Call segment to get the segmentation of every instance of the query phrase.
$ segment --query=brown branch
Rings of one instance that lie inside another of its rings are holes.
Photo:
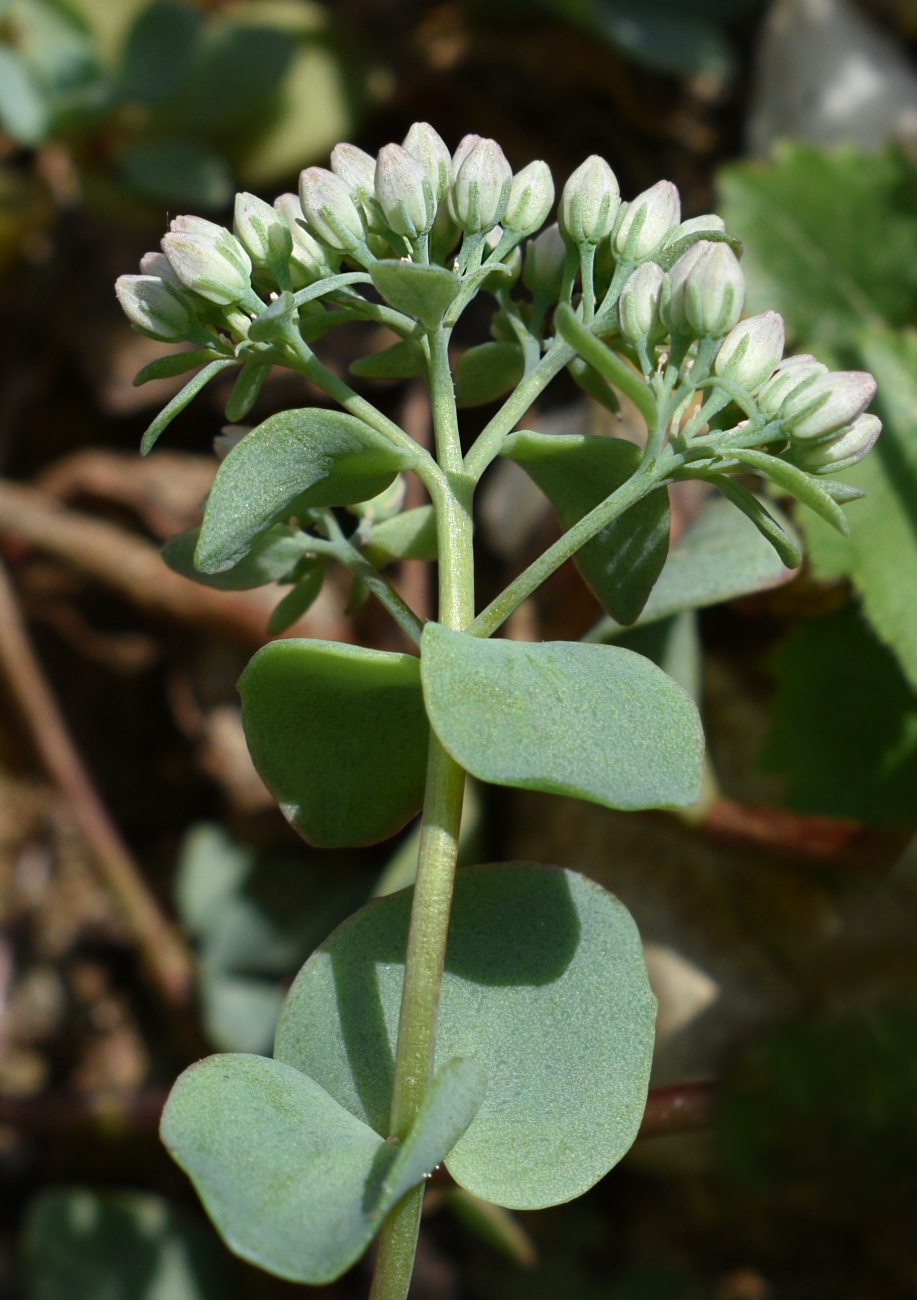
[[[205,587],[170,570],[163,562],[158,547],[120,526],[61,505],[37,490],[0,480],[0,534],[25,542],[61,559],[93,579],[106,583],[150,615],[227,635],[256,648],[269,639],[266,629],[269,614],[280,593],[273,600],[267,589],[229,593]],[[348,641],[353,639],[342,617],[322,613],[321,601],[286,634]]]
[[[177,930],[164,915],[149,890],[139,868],[111,820],[70,737],[53,694],[33,650],[6,567],[0,564],[0,665],[30,730],[36,747],[50,776],[69,800],[76,822],[92,849],[101,875],[117,900],[153,978],[170,1003],[182,1005],[189,996],[193,975],[192,957]]]
[[[696,1082],[654,1089],[649,1092],[639,1136],[644,1137],[698,1130],[710,1127],[714,1119],[717,1085],[711,1082]]]
[[[721,797],[714,802],[703,821],[703,831],[712,838],[736,848],[771,853],[800,861],[875,870],[891,865],[905,848],[907,837],[849,820],[802,814],[774,807],[746,805]]]

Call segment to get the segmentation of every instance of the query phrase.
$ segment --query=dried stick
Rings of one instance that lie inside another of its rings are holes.
[[[193,975],[192,958],[177,929],[167,919],[152,896],[133,857],[111,821],[69,735],[52,692],[31,645],[8,572],[0,562],[0,663],[16,700],[30,728],[34,743],[50,776],[69,799],[76,821],[94,853],[101,875],[117,899],[150,972],[168,1002],[181,1006],[189,996]]]
[[[654,1089],[649,1092],[639,1136],[646,1137],[709,1128],[713,1122],[717,1090],[717,1085],[711,1082],[695,1082]]]
[[[742,804],[721,796],[711,805],[702,822],[702,829],[710,838],[739,849],[775,854],[782,857],[819,864],[879,871],[892,865],[903,851],[908,837],[850,820],[797,813],[781,808]]]

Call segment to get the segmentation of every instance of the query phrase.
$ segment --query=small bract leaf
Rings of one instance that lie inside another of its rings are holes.
[[[289,1281],[318,1285],[335,1280],[360,1257],[392,1204],[430,1173],[464,1133],[480,1105],[485,1085],[484,1071],[473,1061],[449,1061],[434,1081],[414,1128],[400,1148],[388,1143],[305,1074],[285,1063],[256,1056],[230,1054],[208,1058],[187,1069],[175,1084],[163,1115],[161,1135],[170,1152],[190,1177],[209,1214],[229,1247],[244,1259]]]
[[[521,347],[514,342],[488,342],[469,349],[463,353],[458,362],[455,375],[455,391],[457,404],[461,407],[472,407],[489,403],[494,401],[517,386],[524,374],[524,359]]]
[[[399,470],[410,467],[412,458],[363,422],[348,414],[315,408],[281,412],[262,423],[231,450],[222,463],[213,483],[194,561],[202,572],[217,573],[234,566],[248,551],[256,538],[273,524],[312,507],[345,505],[372,498],[389,485]]]
[[[695,705],[675,682],[642,656],[614,647],[565,642],[528,643],[482,639],[428,622],[421,638],[421,661],[424,699],[431,725],[448,752],[466,771],[487,782],[574,796],[614,808],[629,809],[684,806],[697,800],[700,788],[704,737]]]
[[[369,269],[375,288],[392,307],[417,319],[428,329],[436,329],[441,324],[446,312],[460,291],[462,282],[446,268],[433,265],[424,265],[391,259],[376,261]]]
[[[277,525],[257,538],[248,554],[233,567],[215,574],[201,572],[195,565],[194,560],[200,529],[192,529],[173,536],[162,548],[164,562],[174,571],[201,584],[223,590],[247,590],[282,580],[289,575],[302,560],[308,548],[308,541],[304,534],[295,531],[284,525]]]
[[[422,374],[424,369],[422,354],[416,346],[407,341],[401,341],[382,351],[361,357],[352,362],[349,367],[351,374],[362,378],[394,380],[412,378]]]
[[[284,632],[296,622],[311,606],[317,598],[322,589],[326,570],[326,563],[320,560],[313,563],[306,573],[300,576],[293,588],[274,608],[268,621],[268,632],[272,635],[278,635]]]
[[[429,728],[421,695],[419,663],[415,656],[375,651],[332,642],[292,639],[268,644],[253,657],[239,681],[244,731],[255,765],[286,816],[310,843],[327,847],[372,843],[394,834],[419,810],[423,797]]]
[[[433,560],[437,558],[437,538],[435,512],[433,506],[427,505],[405,511],[376,525],[373,530],[363,552],[378,568],[403,559]]]
[[[633,1143],[643,1114],[652,1051],[655,1008],[636,927],[623,905],[595,883],[575,873],[541,865],[509,863],[458,872],[439,1014],[437,1060],[471,1055],[487,1072],[487,1092],[476,1119],[446,1161],[458,1183],[480,1197],[513,1208],[537,1208],[571,1199],[585,1191],[609,1170]],[[412,890],[371,902],[332,934],[303,967],[288,996],[278,1030],[274,1056],[309,1073],[350,1112],[381,1132],[386,1132]]]
[[[521,465],[551,500],[565,529],[569,528],[633,476],[642,458],[639,446],[624,440],[591,435],[551,435],[525,431],[510,436],[501,453]],[[637,619],[664,564],[668,548],[670,520],[668,490],[657,488],[605,528],[576,554],[575,562],[598,599],[617,621],[626,625]]]
[[[146,455],[151,451],[159,437],[177,415],[188,406],[193,399],[206,385],[215,376],[228,368],[238,366],[239,362],[233,359],[214,360],[200,370],[162,410],[146,430],[141,441],[141,454]]]
[[[190,351],[182,351],[161,357],[145,366],[138,372],[133,381],[133,386],[138,387],[150,381],[177,376],[211,361],[220,359],[220,354],[208,349],[199,349]]]
[[[718,488],[753,524],[761,536],[769,542],[782,564],[794,570],[802,561],[802,550],[797,540],[783,528],[763,502],[742,484],[728,475],[718,475],[711,478]]]

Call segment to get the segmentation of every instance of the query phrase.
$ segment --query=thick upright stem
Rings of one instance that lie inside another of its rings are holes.
[[[403,1141],[414,1122],[433,1073],[439,1003],[456,866],[465,774],[431,731],[420,847],[407,947],[389,1129],[390,1137]],[[448,337],[443,329],[430,337],[431,398],[438,456],[447,479],[430,487],[436,509],[439,543],[440,621],[457,630],[467,626],[474,613],[473,566],[470,487],[462,474],[455,400],[447,353]],[[380,1231],[379,1249],[370,1300],[405,1300],[410,1282],[423,1199],[423,1186],[411,1192],[393,1210]]]

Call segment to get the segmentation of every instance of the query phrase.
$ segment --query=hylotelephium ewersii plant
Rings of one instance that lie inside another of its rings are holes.
[[[678,190],[664,180],[625,204],[608,163],[592,156],[565,183],[556,223],[539,232],[555,202],[549,167],[536,161],[514,175],[495,141],[467,135],[453,157],[432,127],[419,123],[375,160],[349,143],[336,146],[330,168],[303,171],[299,197],[237,196],[234,233],[197,217],[179,217],[138,276],[121,276],[117,293],[132,324],[153,338],[196,345],[142,371],[143,379],[198,370],[146,433],[143,451],[214,375],[238,368],[226,417],[243,420],[273,365],[303,373],[344,410],[313,407],[276,414],[238,440],[220,464],[201,529],[170,542],[165,558],[187,576],[227,588],[288,583],[270,630],[285,631],[318,595],[329,562],[343,564],[392,614],[419,656],[302,639],[274,640],[255,655],[240,681],[245,731],[255,763],[288,818],[313,845],[367,845],[392,835],[423,808],[416,886],[370,904],[339,928],[304,965],[286,1000],[272,1059],[230,1053],[196,1063],[176,1082],[163,1119],[163,1137],[234,1252],[292,1282],[327,1283],[347,1270],[380,1234],[372,1298],[404,1300],[410,1280],[426,1177],[442,1161],[462,1188],[503,1207],[538,1208],[577,1197],[606,1173],[633,1144],[645,1106],[655,1008],[634,923],[617,899],[577,873],[521,862],[454,871],[466,771],[482,781],[574,796],[621,810],[688,806],[699,796],[704,739],[689,695],[650,660],[616,645],[492,639],[511,613],[571,556],[618,625],[637,620],[667,559],[669,484],[697,477],[715,486],[755,523],[788,568],[802,558],[792,533],[741,480],[756,475],[846,531],[841,504],[861,494],[826,475],[858,462],[879,436],[871,375],[832,372],[808,355],[783,360],[784,323],[773,311],[740,321],[745,292],[736,246],[715,215],[681,222]],[[475,609],[472,507],[480,477],[498,455],[516,460],[551,498],[566,531],[482,610]],[[423,377],[429,388],[436,437],[433,455],[322,364],[311,345],[339,323],[357,320],[386,325],[401,341],[354,364],[355,374],[380,378]],[[563,368],[609,408],[625,393],[647,422],[646,447],[617,438],[513,432],[523,416]],[[438,618],[423,625],[381,571],[403,557],[438,559]],[[462,312],[481,291],[494,298],[493,341],[466,352],[453,376],[449,337]],[[467,452],[460,440],[456,391],[468,403],[506,398]],[[401,474],[410,469],[423,483],[433,504],[404,512]]]

